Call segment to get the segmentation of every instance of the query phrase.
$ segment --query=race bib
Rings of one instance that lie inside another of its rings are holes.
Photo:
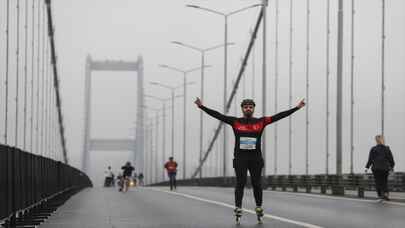
[[[246,137],[240,137],[240,149],[245,150],[255,150],[256,148],[256,143],[257,139],[256,138]]]

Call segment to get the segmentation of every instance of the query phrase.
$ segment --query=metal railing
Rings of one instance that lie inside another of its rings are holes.
[[[29,153],[16,148],[0,144],[0,221],[12,219],[31,208],[68,191],[81,189],[93,186],[88,176],[79,170],[64,163],[42,156]]]
[[[364,197],[364,191],[374,191],[375,189],[374,178],[372,174],[345,174],[340,176],[338,175],[270,175],[262,179],[262,183],[265,189],[268,188],[274,190],[289,191],[298,192],[303,190],[307,193],[311,193],[315,189],[320,189],[320,193],[325,194],[330,190],[332,195],[345,195],[345,190],[357,191],[358,197]],[[200,179],[198,178],[181,180],[177,180],[177,185],[186,186],[203,186],[226,187],[233,187],[236,183],[236,177],[211,177],[209,178],[204,178]],[[405,173],[401,172],[397,172],[390,175],[388,179],[388,186],[390,191],[405,192]],[[152,186],[170,185],[167,181],[153,184]],[[245,187],[251,187],[250,179],[249,176]]]

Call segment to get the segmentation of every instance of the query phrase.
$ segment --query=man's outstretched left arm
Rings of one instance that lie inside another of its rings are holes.
[[[304,100],[305,99],[301,100],[297,106],[291,109],[281,112],[278,113],[274,115],[269,117],[265,117],[265,123],[268,124],[273,123],[284,118],[289,116],[298,110],[305,106],[305,104]]]

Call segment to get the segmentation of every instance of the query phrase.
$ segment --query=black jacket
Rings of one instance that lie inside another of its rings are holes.
[[[125,165],[124,167],[123,165],[121,169],[123,170],[123,176],[130,177],[132,176],[132,172],[134,171],[134,167],[130,165],[129,166]]]
[[[388,146],[383,145],[379,144],[371,148],[368,161],[366,165],[366,169],[372,166],[372,170],[381,170],[388,171],[394,168],[395,163],[390,149]]]

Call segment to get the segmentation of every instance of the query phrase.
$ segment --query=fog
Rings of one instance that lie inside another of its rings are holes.
[[[184,6],[189,3],[224,12],[229,12],[260,2],[247,0],[154,1],[136,0],[74,0],[68,1],[58,0],[53,2],[53,10],[60,80],[69,159],[72,166],[81,167],[83,135],[85,59],[88,54],[95,60],[115,60],[136,61],[140,55],[144,61],[145,93],[163,98],[170,98],[170,92],[149,83],[155,81],[174,86],[182,85],[182,74],[159,67],[160,63],[184,69],[189,69],[200,66],[201,57],[199,52],[170,43],[177,41],[203,48],[207,48],[224,43],[224,18],[215,14]],[[302,98],[306,99],[309,112],[309,174],[325,173],[326,129],[326,0],[310,0],[309,47],[309,97],[305,97],[306,53],[306,0],[293,0],[292,71],[293,106]],[[369,150],[375,143],[373,137],[380,132],[381,110],[381,0],[356,0],[355,4],[354,41],[354,172],[362,172],[366,162]],[[405,2],[401,0],[390,0],[386,6],[385,79],[386,84],[385,127],[386,143],[391,147],[397,164],[396,171],[405,171],[405,136],[404,104],[405,86]],[[135,131],[137,72],[93,72],[91,138],[135,138]],[[267,116],[289,108],[289,61],[290,1],[279,0],[278,44],[276,41],[276,0],[269,0],[267,20]],[[245,54],[259,11],[257,7],[229,16],[229,42],[235,42],[228,49],[228,94],[240,68],[241,58]],[[239,104],[243,98],[254,98],[257,104],[255,116],[262,116],[262,37],[260,29],[255,46],[229,115],[241,115]],[[345,1],[344,11],[343,138],[343,172],[348,174],[350,166],[350,57],[351,6],[350,1]],[[193,103],[195,97],[200,96],[200,72],[196,71],[186,77],[196,83],[188,87],[187,101],[187,176],[191,175],[198,164],[199,142],[199,111]],[[330,173],[335,172],[336,134],[336,72],[337,50],[337,0],[331,0],[330,35],[330,128],[329,133]],[[223,104],[224,53],[222,48],[206,52],[205,63],[213,67],[205,69],[205,105],[222,112]],[[293,129],[292,142],[293,147],[292,170],[293,174],[303,174],[305,170],[305,110],[301,110],[292,116]],[[116,173],[126,161],[132,159],[129,151],[114,151],[108,152],[92,151],[90,155],[91,177],[100,184],[105,167],[110,164]],[[277,122],[278,130],[278,174],[288,174],[288,119]],[[175,100],[175,159],[182,165],[183,121],[183,98]],[[220,144],[216,143],[204,170],[205,175],[221,175],[222,154]],[[274,174],[274,146],[275,124],[266,128],[267,158],[267,174]],[[217,124],[216,120],[204,114],[204,152],[207,148]],[[233,134],[229,129],[227,160],[229,176],[233,174],[231,163],[233,147]],[[170,110],[168,113],[165,152],[170,153]],[[158,153],[158,165],[162,160],[162,121],[160,117]],[[146,106],[161,109],[161,102],[145,98]],[[155,119],[155,112],[147,110],[146,124]],[[276,59],[278,63],[278,91],[275,85]],[[275,92],[279,93],[277,110],[275,104]],[[175,95],[183,95],[182,89],[177,89]]]

